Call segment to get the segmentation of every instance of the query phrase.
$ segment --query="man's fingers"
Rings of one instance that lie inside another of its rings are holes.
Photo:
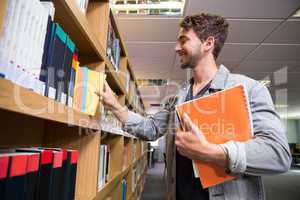
[[[185,126],[187,130],[193,133],[200,139],[204,138],[203,137],[203,135],[200,129],[194,124],[190,118],[187,113],[184,113],[183,117],[183,121]]]

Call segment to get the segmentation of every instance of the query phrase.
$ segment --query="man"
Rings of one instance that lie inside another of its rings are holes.
[[[264,194],[261,176],[266,175],[286,172],[290,168],[291,157],[284,129],[278,116],[275,112],[271,97],[266,87],[254,80],[242,75],[232,74],[223,65],[217,66],[216,59],[225,42],[228,31],[228,24],[223,17],[209,14],[201,13],[202,14],[185,17],[180,24],[180,30],[175,49],[180,57],[182,69],[191,68],[193,73],[192,79],[183,84],[176,96],[165,105],[163,109],[150,118],[145,118],[122,107],[115,98],[107,83],[101,96],[102,100],[124,124],[125,130],[139,137],[150,140],[154,140],[166,133],[176,132],[176,134],[167,134],[168,141],[167,145],[168,153],[167,157],[168,173],[168,199],[186,200],[184,199],[215,200],[225,199],[230,200],[247,199],[259,200],[264,199]],[[196,128],[186,114],[184,120],[186,131],[176,131],[178,126],[178,119],[175,114],[174,105],[233,86],[240,83],[244,84],[248,94],[252,113],[254,138],[246,142],[240,142],[230,141],[222,145],[210,144],[203,135],[200,140],[195,133],[201,134],[200,130]],[[236,175],[236,179],[205,189],[201,187],[200,179],[194,177],[191,159],[212,162],[224,168],[229,173]]]

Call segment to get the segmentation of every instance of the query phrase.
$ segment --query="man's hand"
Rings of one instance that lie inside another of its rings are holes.
[[[114,109],[114,105],[115,106],[119,103],[114,94],[114,93],[109,86],[105,80],[104,84],[103,91],[99,91],[100,100],[102,100],[102,102],[103,102],[105,106],[109,107],[110,109]]]
[[[185,128],[185,131],[177,131],[175,139],[175,143],[180,154],[190,159],[194,160],[198,160],[212,162],[221,166],[226,167],[227,165],[227,157],[225,153],[222,148],[218,145],[214,144],[208,142],[203,134],[199,128],[194,124],[185,112],[183,119],[183,124]]]

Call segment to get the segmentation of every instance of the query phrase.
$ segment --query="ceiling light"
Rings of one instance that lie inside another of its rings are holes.
[[[281,108],[287,108],[289,106],[285,104],[276,104],[274,105],[276,109]]]
[[[271,85],[271,81],[269,80],[259,80],[258,82],[262,84],[267,87],[270,87]]]
[[[299,18],[300,16],[300,7],[292,16],[292,17],[296,17]]]

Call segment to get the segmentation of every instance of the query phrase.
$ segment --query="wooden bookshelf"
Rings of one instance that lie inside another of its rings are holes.
[[[120,200],[122,188],[121,182],[124,177],[127,182],[127,199],[138,199],[137,191],[131,193],[132,176],[131,178],[133,168],[145,162],[146,152],[141,150],[141,142],[147,146],[145,141],[142,141],[125,132],[121,132],[102,130],[99,122],[101,114],[99,110],[94,118],[25,88],[15,84],[8,80],[0,78],[0,119],[2,123],[0,137],[0,147],[29,147],[33,146],[56,147],[78,149],[79,155],[77,169],[75,200],[83,200],[104,199],[110,196],[112,200]],[[106,80],[115,93],[118,95],[119,102],[124,106],[130,97],[139,94],[127,93],[125,87],[125,70],[128,68],[132,77],[132,84],[136,84],[136,80],[128,58],[128,54],[121,34],[118,29],[118,26],[110,9],[108,0],[90,0],[86,14],[82,13],[77,6],[74,0],[53,0],[55,8],[55,17],[54,21],[60,24],[63,29],[75,43],[79,53],[79,59],[80,65],[88,65],[89,69],[101,72],[106,72],[107,76]],[[110,19],[113,27],[117,36],[120,40],[121,54],[119,71],[115,71],[113,66],[106,54],[108,23]],[[99,159],[99,151],[101,143],[110,145],[109,175],[108,180],[103,187],[99,189],[97,183]],[[6,11],[7,0],[0,1],[0,38],[2,31],[3,23]],[[128,157],[126,166],[123,166],[122,159],[125,147],[127,144]],[[135,145],[136,147],[136,159],[133,159],[133,151]],[[137,182],[141,184],[144,174]],[[141,187],[137,184],[137,189]]]

